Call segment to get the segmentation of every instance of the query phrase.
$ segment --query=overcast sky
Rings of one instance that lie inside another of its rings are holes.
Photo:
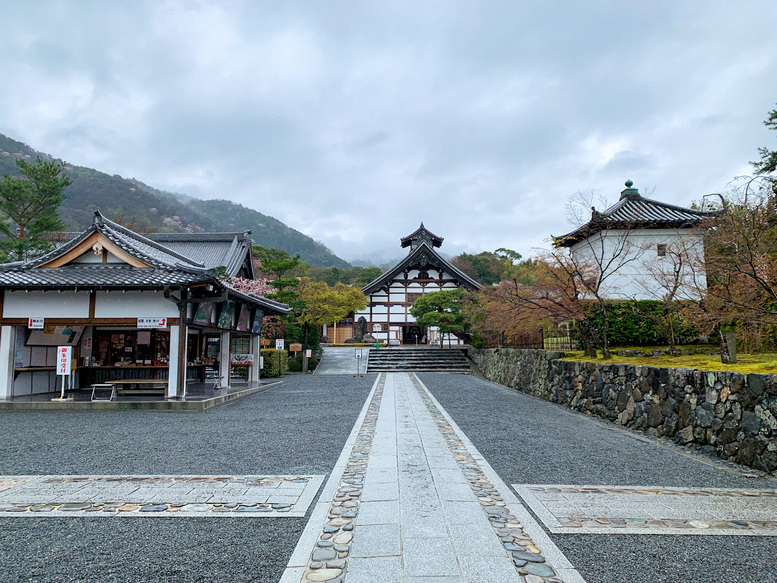
[[[321,241],[344,259],[401,256],[398,240],[423,222],[446,240],[442,250],[452,254],[508,247],[527,255],[551,236],[571,231],[563,206],[571,193],[594,190],[614,202],[627,178],[659,200],[685,205],[707,193],[724,191],[734,176],[747,172],[759,146],[777,147],[777,136],[761,124],[777,100],[777,1],[602,1],[407,2],[109,1],[0,1],[0,132],[70,162],[140,180],[158,188],[205,198],[226,198],[268,214]]]

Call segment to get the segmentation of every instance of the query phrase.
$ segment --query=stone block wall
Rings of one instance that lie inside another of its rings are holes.
[[[469,355],[488,379],[579,411],[596,415],[628,428],[640,430],[652,436],[669,438],[680,444],[698,446],[723,458],[777,475],[777,375],[745,374],[730,372],[709,372],[692,369],[675,369],[619,364],[585,363],[559,360],[560,354],[538,350],[519,350],[507,348],[469,350]]]

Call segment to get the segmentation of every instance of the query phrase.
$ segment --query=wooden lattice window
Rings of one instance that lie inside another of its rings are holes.
[[[423,295],[422,293],[412,293],[408,292],[407,295],[407,302],[412,303],[413,303]]]

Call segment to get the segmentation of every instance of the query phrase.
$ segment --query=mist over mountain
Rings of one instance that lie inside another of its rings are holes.
[[[59,211],[69,230],[81,230],[90,223],[95,209],[100,209],[102,213],[142,233],[159,232],[218,232],[251,230],[255,244],[285,250],[291,255],[299,254],[301,259],[314,266],[348,268],[350,264],[337,256],[323,244],[270,216],[227,200],[217,199],[203,200],[181,193],[171,193],[156,189],[136,179],[107,174],[94,169],[66,164],[66,172],[73,182],[65,191],[67,197]],[[39,151],[0,133],[0,174],[18,175],[16,161],[20,156],[32,163],[38,155],[43,159],[58,159],[50,155]]]

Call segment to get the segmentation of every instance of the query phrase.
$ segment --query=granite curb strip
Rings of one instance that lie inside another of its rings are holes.
[[[372,435],[363,431],[365,424],[370,417],[373,433],[386,380],[386,374],[381,374],[377,377],[351,432],[311,514],[307,524],[291,556],[279,583],[297,583],[309,581],[329,581],[333,583],[343,583],[348,552],[344,551],[335,551],[346,554],[344,558],[331,559],[333,567],[324,566],[324,561],[313,561],[313,553],[324,548],[334,548],[333,540],[335,533],[344,534],[353,532],[358,506],[348,508],[353,517],[347,517],[341,514],[332,519],[331,510],[335,508],[343,508],[342,501],[357,501],[350,496],[356,491],[347,492],[347,499],[339,494],[342,487],[351,488],[358,480],[350,470],[354,467],[351,463],[354,449],[358,446],[363,449],[364,438],[368,437],[371,443]],[[329,523],[333,520],[344,522],[342,527],[336,527]],[[332,546],[319,546],[319,542],[332,542]],[[350,543],[338,544],[341,548],[350,547]],[[369,450],[363,460],[365,471]]]
[[[140,410],[173,411],[198,411],[205,410],[224,403],[260,392],[282,383],[282,379],[267,384],[223,395],[212,397],[208,399],[187,401],[173,400],[147,401],[71,401],[63,402],[41,401],[0,401],[0,411],[43,410],[62,410],[81,411],[86,410],[109,411]]]
[[[115,476],[45,475],[41,476],[0,476],[0,517],[34,517],[71,516],[109,517],[113,516],[132,517],[174,516],[181,517],[227,516],[232,517],[303,517],[324,480],[324,475],[288,476],[269,476],[141,475]]]
[[[449,415],[415,374],[410,374],[413,384],[433,418],[473,491],[478,498],[490,522],[508,553],[512,555],[517,570],[527,583],[553,582],[576,583],[586,583],[583,578],[550,539],[539,524],[535,521]],[[548,567],[547,574],[535,574],[538,564]],[[531,557],[537,561],[541,558],[542,562],[530,562]]]
[[[613,486],[551,485],[512,485],[519,494],[552,533],[563,534],[597,534],[601,535],[622,534],[662,535],[777,536],[777,491],[723,488],[698,488]]]

